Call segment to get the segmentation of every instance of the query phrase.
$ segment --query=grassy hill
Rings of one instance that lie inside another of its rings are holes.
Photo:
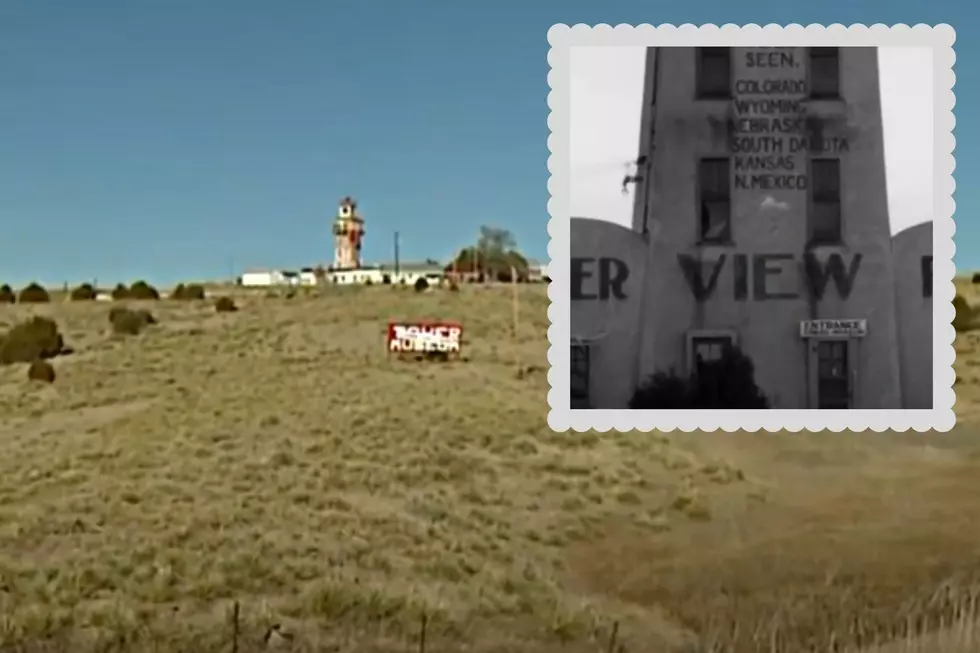
[[[857,648],[896,639],[933,648],[937,636],[963,644],[962,630],[948,628],[978,585],[980,524],[975,495],[980,449],[966,430],[934,439],[924,435],[552,433],[547,426],[547,299],[544,286],[522,286],[519,331],[513,338],[510,288],[463,287],[460,292],[389,287],[340,288],[290,298],[241,293],[238,313],[217,314],[209,301],[129,302],[150,309],[159,322],[137,336],[113,335],[101,301],[0,306],[0,332],[33,313],[54,317],[75,354],[53,360],[58,379],[51,385],[28,382],[23,364],[0,367],[0,650],[232,651],[265,650],[264,635],[277,623],[293,651],[416,651],[424,614],[427,651],[605,651],[612,636],[627,651],[709,650],[711,640],[726,641],[732,651],[800,651],[810,637],[824,648],[831,638]],[[387,319],[437,318],[463,321],[467,361],[440,364],[388,359],[383,341]]]

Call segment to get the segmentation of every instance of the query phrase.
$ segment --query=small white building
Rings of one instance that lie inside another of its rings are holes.
[[[250,270],[242,274],[240,278],[240,285],[247,287],[267,287],[281,285],[286,283],[285,275],[280,271],[276,270]]]

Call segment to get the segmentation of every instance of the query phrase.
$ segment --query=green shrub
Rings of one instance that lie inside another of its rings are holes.
[[[975,325],[975,311],[969,304],[965,298],[958,294],[953,298],[953,305],[955,312],[953,323],[954,329],[958,332],[964,332],[972,330]]]
[[[130,298],[130,293],[128,288],[124,284],[118,283],[111,293],[111,297],[116,301],[128,299]]]
[[[206,292],[203,286],[199,284],[188,284],[186,285],[181,283],[176,286],[170,295],[170,299],[181,300],[204,300],[206,297]]]
[[[88,301],[96,299],[97,292],[93,285],[88,283],[83,283],[71,291],[70,298],[73,301]]]
[[[426,278],[420,277],[414,282],[414,288],[416,292],[423,292],[429,288],[429,284]]]
[[[3,284],[0,288],[0,304],[6,303],[8,304],[12,304],[16,302],[16,295],[8,284]]]
[[[217,299],[215,303],[215,308],[217,312],[236,312],[238,309],[231,297],[223,296]]]
[[[35,360],[29,366],[27,374],[29,380],[47,383],[53,383],[55,379],[55,371],[52,365],[47,360]]]
[[[131,285],[129,289],[129,298],[136,300],[158,300],[160,296],[156,288],[155,288],[143,280],[139,280]]]
[[[16,325],[0,340],[0,364],[26,363],[55,357],[64,351],[64,342],[55,321],[45,317],[37,316]]]
[[[18,303],[46,303],[50,302],[50,296],[47,290],[37,283],[30,283],[21,290],[18,296]]]
[[[138,335],[149,325],[156,324],[156,320],[149,311],[142,309],[132,310],[127,308],[115,307],[110,312],[110,321],[114,333],[126,335]]]

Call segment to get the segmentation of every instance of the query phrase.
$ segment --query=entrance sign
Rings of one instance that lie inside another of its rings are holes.
[[[388,353],[405,354],[436,354],[448,356],[460,354],[463,328],[460,323],[444,322],[392,321],[388,326],[386,342]]]
[[[800,325],[800,334],[802,338],[827,337],[864,337],[867,333],[867,319],[836,320],[828,319],[802,321]]]

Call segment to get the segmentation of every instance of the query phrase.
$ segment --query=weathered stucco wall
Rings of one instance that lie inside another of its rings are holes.
[[[643,303],[643,289],[650,251],[643,237],[630,229],[607,221],[572,217],[571,230],[571,339],[588,344],[591,350],[591,408],[626,408],[633,391],[635,378],[638,369],[636,352],[639,348],[640,309]]]
[[[933,405],[933,333],[932,276],[933,232],[932,223],[928,222],[906,229],[895,236],[893,248],[896,272],[896,292],[900,353],[901,382],[905,409],[931,409]]]
[[[871,48],[842,48],[841,101],[806,100],[806,48],[780,48],[774,58],[765,50],[736,48],[733,53],[734,100],[696,100],[696,48],[665,48],[648,57],[660,82],[645,94],[646,135],[654,141],[639,148],[650,155],[649,187],[642,191],[647,200],[646,223],[652,237],[649,299],[644,310],[644,369],[686,369],[686,339],[689,329],[724,329],[736,332],[741,346],[756,362],[758,380],[777,408],[800,408],[808,405],[808,352],[799,332],[802,319],[868,319],[868,334],[856,345],[854,407],[895,408],[900,406],[891,244],[886,197],[876,51]],[[807,247],[808,166],[810,145],[806,141],[819,141],[827,155],[841,157],[843,245]],[[706,245],[699,243],[698,161],[704,157],[731,157],[732,225],[729,243]],[[838,262],[841,283],[828,282],[820,299],[812,298],[807,283],[807,257],[818,272],[825,273]],[[766,132],[773,120],[779,120],[786,132]],[[641,228],[644,212],[638,208],[634,219]]]

